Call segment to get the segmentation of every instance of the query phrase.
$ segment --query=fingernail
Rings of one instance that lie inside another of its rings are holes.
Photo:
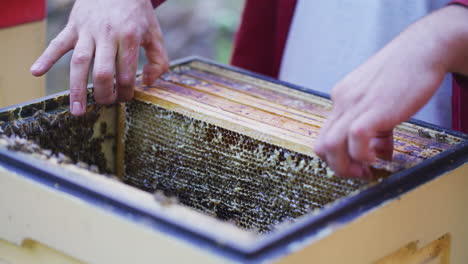
[[[43,67],[43,65],[39,62],[37,62],[32,65],[30,70],[35,72],[40,71]]]
[[[74,102],[73,102],[71,111],[73,115],[79,115],[83,112],[82,105],[80,102],[76,101]]]

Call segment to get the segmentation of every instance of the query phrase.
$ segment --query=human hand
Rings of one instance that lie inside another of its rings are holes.
[[[83,115],[86,110],[87,83],[91,62],[94,57],[93,80],[95,101],[100,104],[110,104],[116,100],[123,101],[129,100],[133,97],[136,73],[138,62],[139,47],[142,46],[145,50],[148,61],[143,70],[143,82],[148,85],[168,69],[168,60],[163,43],[163,37],[150,0],[77,0],[75,3],[66,26],[49,45],[44,52],[31,67],[32,75],[39,76],[44,74],[69,50],[74,49],[71,61],[70,78],[70,108],[73,115]],[[116,88],[114,92],[114,72],[116,76]]]
[[[427,103],[439,86],[443,79],[446,72],[459,72],[466,73],[468,68],[466,46],[468,42],[467,26],[468,18],[468,11],[461,7],[451,5],[423,19],[411,26],[404,32],[366,62],[348,75],[334,87],[331,93],[334,107],[320,132],[315,148],[317,155],[326,161],[338,176],[355,177],[366,177],[370,176],[368,165],[378,157],[389,160],[392,156],[393,148],[393,136],[392,131],[395,126],[408,119]]]

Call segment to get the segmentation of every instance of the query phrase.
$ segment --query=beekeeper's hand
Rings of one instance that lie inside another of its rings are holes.
[[[148,62],[144,67],[143,74],[143,83],[150,84],[160,75],[168,69],[168,60],[163,43],[163,37],[150,0],[77,0],[75,3],[66,26],[49,45],[44,52],[31,67],[32,75],[39,76],[45,74],[59,58],[73,48],[70,73],[70,106],[72,114],[79,115],[85,113],[88,74],[92,60],[94,59],[94,66],[92,75],[94,86],[94,94],[96,102],[100,104],[107,104],[115,102],[115,100],[126,101],[133,97],[136,71],[138,64],[138,55],[140,45],[145,49]],[[116,80],[116,88],[114,92],[114,73]]]
[[[391,159],[393,148],[393,138],[392,131],[395,126],[408,119],[426,104],[438,88],[447,72],[455,72],[468,75],[468,11],[465,7],[453,5],[443,8],[413,24],[385,47],[366,62],[348,75],[333,88],[332,95],[334,107],[322,129],[315,146],[315,151],[334,170],[337,175],[344,177],[364,177],[369,175],[368,164],[372,162],[378,157]]]

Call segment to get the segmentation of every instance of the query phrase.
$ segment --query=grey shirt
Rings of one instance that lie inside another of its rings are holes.
[[[449,0],[319,0],[298,0],[287,42],[280,71],[280,79],[313,89],[329,93],[333,86],[346,75],[365,61],[412,23],[434,10],[443,7]],[[451,77],[447,75],[441,87],[427,105],[413,117],[446,127],[451,127]]]

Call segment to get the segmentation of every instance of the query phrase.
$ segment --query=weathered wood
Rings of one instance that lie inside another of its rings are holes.
[[[239,133],[304,154],[314,156],[313,146],[322,125],[332,106],[332,101],[312,94],[290,88],[240,73],[199,62],[195,62],[187,65],[180,66],[167,73],[150,87],[143,87],[139,81],[137,87],[136,98],[213,124]],[[392,162],[378,160],[371,166],[376,169],[394,172],[410,167],[451,147],[451,145],[458,142],[456,138],[444,135],[436,139],[438,132],[434,131],[419,131],[417,127],[410,124],[402,124],[395,131],[394,157]]]

